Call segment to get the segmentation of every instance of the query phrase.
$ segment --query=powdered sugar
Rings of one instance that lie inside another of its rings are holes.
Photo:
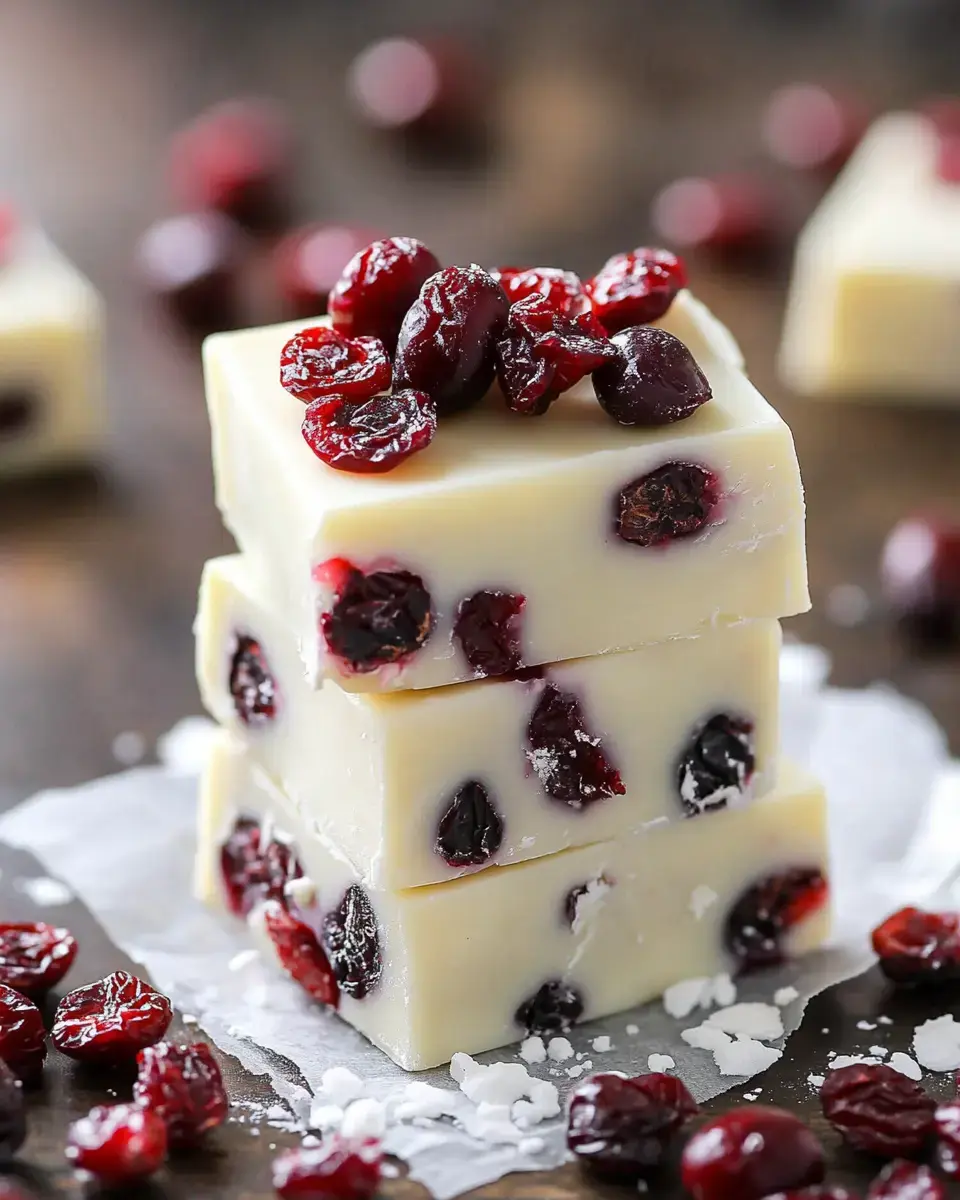
[[[745,1002],[720,1009],[710,1014],[707,1019],[708,1023],[732,1034],[744,1036],[762,1041],[775,1040],[783,1035],[784,1028],[778,1007],[760,1002]]]
[[[652,1053],[648,1056],[647,1063],[647,1067],[650,1072],[659,1073],[667,1072],[675,1068],[676,1064],[674,1059],[670,1054]]]
[[[918,1081],[922,1078],[922,1071],[918,1063],[908,1055],[902,1052],[895,1052],[890,1056],[889,1063],[890,1067],[911,1079]]]
[[[930,1070],[938,1072],[956,1070],[960,1065],[960,1025],[950,1013],[931,1019],[916,1027],[913,1038],[913,1047],[916,1059],[920,1065]]]

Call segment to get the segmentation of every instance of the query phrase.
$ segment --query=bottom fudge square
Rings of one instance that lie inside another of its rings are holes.
[[[682,978],[754,970],[807,953],[825,941],[830,926],[826,809],[823,787],[793,764],[781,763],[777,790],[749,807],[724,810],[709,821],[689,821],[614,841],[602,842],[431,886],[394,891],[364,887],[347,861],[306,824],[294,805],[228,733],[218,734],[201,789],[197,890],[204,901],[245,917],[262,948],[318,1001],[362,1032],[401,1066],[413,1071],[442,1064],[458,1051],[477,1053],[516,1041],[530,1032],[552,1034],[651,999]]]

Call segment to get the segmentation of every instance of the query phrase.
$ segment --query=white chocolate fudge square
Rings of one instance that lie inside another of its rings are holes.
[[[219,735],[202,787],[197,888],[205,902],[222,906],[227,896],[221,862],[231,862],[230,832],[242,840],[255,831],[266,847],[283,847],[283,862],[299,861],[305,875],[285,889],[295,917],[320,933],[299,939],[317,969],[339,981],[338,1012],[403,1067],[415,1071],[445,1062],[457,1051],[476,1053],[515,1041],[529,1030],[562,1033],[575,1020],[596,1018],[648,1000],[681,979],[760,965],[808,952],[821,943],[828,933],[826,809],[822,788],[809,776],[784,763],[777,792],[753,805],[613,842],[605,842],[428,887],[397,892],[362,888],[345,861],[307,828],[302,814],[227,734]],[[266,948],[267,911],[279,909],[278,900],[259,904],[256,888],[246,899],[250,923]],[[321,941],[331,960],[319,956]]]
[[[11,475],[85,462],[95,457],[103,440],[103,415],[100,372],[101,302],[92,286],[37,230],[17,229],[11,233],[9,244],[0,248],[0,475]]]
[[[294,631],[258,596],[259,577],[249,561],[240,555],[210,561],[204,570],[197,627],[197,667],[201,693],[211,716],[234,733],[294,802],[305,820],[350,860],[364,884],[397,889],[433,883],[485,867],[515,862],[693,816],[707,820],[722,806],[741,804],[773,788],[776,768],[780,626],[775,620],[758,620],[625,652],[552,665],[542,678],[485,680],[413,693],[347,693],[331,680],[315,691],[304,678]],[[553,742],[541,730],[552,711],[554,721],[573,713],[578,719]],[[567,752],[570,764],[560,771],[553,756]],[[580,733],[594,740],[587,746],[575,740]]]
[[[937,133],[931,121],[921,115],[896,112],[875,123],[801,235],[797,247],[780,354],[780,371],[786,383],[802,394],[884,400],[960,403],[960,185],[939,179],[936,172]]]
[[[781,617],[807,609],[803,495],[790,429],[743,375],[737,348],[727,332],[688,292],[681,292],[660,324],[686,343],[711,383],[713,398],[688,419],[657,429],[625,428],[614,423],[597,405],[589,380],[563,395],[542,418],[518,418],[493,394],[468,413],[443,421],[433,445],[386,475],[365,476],[333,471],[317,460],[300,435],[304,407],[279,386],[278,366],[281,347],[303,323],[213,336],[204,348],[219,508],[243,550],[255,561],[276,608],[294,621],[310,684],[333,678],[350,691],[426,688],[467,680],[482,671],[459,622],[489,595],[516,600],[517,662],[534,665],[636,647],[744,618]],[[710,517],[695,535],[661,544],[639,544],[616,533],[618,512],[659,516],[664,505],[685,503],[689,487],[711,496]],[[378,638],[399,630],[397,654],[387,664],[368,654],[367,632],[376,621]],[[359,600],[351,588],[365,580]]]

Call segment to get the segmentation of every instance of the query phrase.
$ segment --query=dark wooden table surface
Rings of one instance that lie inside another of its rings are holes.
[[[301,216],[353,222],[423,237],[445,261],[548,261],[588,273],[610,252],[648,240],[647,205],[656,188],[675,175],[760,162],[759,106],[772,85],[798,77],[840,81],[880,108],[960,86],[960,10],[952,3],[735,0],[486,2],[373,4],[306,0],[0,0],[0,185],[36,214],[107,298],[110,432],[102,473],[0,488],[0,806],[41,786],[76,783],[117,768],[110,746],[121,731],[138,730],[149,742],[198,705],[192,674],[191,622],[201,562],[231,545],[212,506],[208,440],[196,345],[164,324],[140,294],[131,266],[135,238],[165,207],[161,153],[168,134],[203,105],[237,92],[264,92],[288,104],[303,148],[297,185]],[[960,517],[960,413],[802,403],[784,394],[772,372],[785,278],[783,262],[763,272],[734,272],[696,261],[692,283],[740,337],[754,378],[794,427],[808,492],[812,613],[789,624],[794,634],[828,647],[841,685],[887,680],[930,706],[960,753],[960,658],[918,654],[902,642],[877,601],[876,563],[883,537],[896,518],[913,509],[941,508]],[[428,30],[441,24],[470,38],[492,66],[488,104],[493,150],[486,170],[413,170],[403,155],[359,131],[343,102],[343,73],[352,54],[374,34]],[[899,1018],[889,1035],[893,1048],[906,1049],[917,1001],[892,1001],[870,975],[816,1002],[781,1063],[763,1080],[764,1095],[813,1113],[805,1078],[822,1025],[833,1029],[835,1048],[861,1046],[854,1022],[882,1008]],[[171,1196],[262,1195],[268,1188],[268,1142],[232,1128],[216,1139],[214,1153],[178,1165],[155,1189]],[[66,1120],[103,1094],[103,1082],[72,1075],[61,1060],[50,1065],[47,1093],[36,1099],[29,1163],[56,1169]],[[585,1187],[571,1168],[549,1179],[523,1178],[488,1189],[499,1196],[583,1196]],[[70,914],[85,942],[78,977],[94,977],[118,961],[87,913]],[[850,629],[831,621],[829,596],[839,584],[857,584],[872,601],[867,620]],[[836,1177],[864,1181],[870,1165],[838,1152]],[[266,290],[252,290],[251,324],[276,315]],[[37,1178],[41,1187],[72,1188],[63,1171]],[[257,1085],[233,1067],[231,1078],[249,1094]],[[5,895],[4,913],[27,902]]]

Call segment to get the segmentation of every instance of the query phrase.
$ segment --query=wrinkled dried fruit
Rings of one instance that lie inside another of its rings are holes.
[[[332,967],[313,929],[293,916],[283,905],[276,901],[270,901],[264,906],[263,915],[265,929],[273,944],[279,961],[284,970],[316,1000],[335,1008],[339,1002],[339,991]]]
[[[625,787],[618,771],[606,754],[600,738],[588,732],[580,700],[574,695],[548,683],[543,689],[529,720],[526,732],[526,757],[547,795],[578,810],[605,798],[625,794]]]
[[[398,236],[375,241],[354,255],[347,264],[330,294],[328,308],[336,332],[352,337],[362,335],[378,338],[391,354],[395,351],[400,329],[407,311],[413,306],[425,281],[441,269],[439,260],[423,243],[414,238]]]
[[[284,345],[280,360],[280,381],[285,390],[304,403],[330,398],[331,408],[336,408],[345,397],[360,402],[388,389],[391,383],[391,364],[385,348],[377,339],[368,337],[347,338],[326,326],[314,326],[300,331]]]
[[[66,975],[76,956],[77,944],[71,933],[63,928],[40,922],[0,924],[0,983],[31,997],[41,995],[57,984]]]
[[[94,1106],[86,1116],[72,1123],[68,1130],[65,1153],[67,1159],[75,1168],[90,1172],[101,1183],[108,1186],[120,1186],[146,1178],[160,1168],[166,1156],[167,1146],[167,1131],[163,1121],[156,1113],[132,1104]]]
[[[293,850],[287,843],[272,838],[265,846],[261,846],[262,828],[257,820],[241,817],[236,820],[233,830],[220,849],[221,872],[229,908],[235,915],[246,916],[259,904],[270,899],[285,903],[285,891],[287,883],[303,876],[303,870]]]
[[[951,1179],[960,1179],[960,1100],[954,1100],[937,1106],[934,1116],[934,1126],[937,1137],[936,1154],[937,1164],[940,1170]]]
[[[21,1081],[9,1065],[0,1060],[0,1162],[7,1160],[15,1154],[25,1140],[27,1132],[26,1110]]]
[[[579,277],[572,272],[552,267],[500,267],[490,273],[503,288],[511,305],[532,296],[545,297],[555,311],[567,317],[575,317],[588,310],[590,305]]]
[[[250,635],[238,633],[235,640],[235,648],[231,658],[228,685],[237,714],[244,724],[250,726],[261,726],[273,720],[277,713],[278,693],[277,683],[268,663],[260,642]]]
[[[603,1178],[623,1182],[648,1177],[661,1165],[669,1142],[686,1121],[700,1110],[680,1079],[666,1074],[656,1073],[630,1078],[603,1073],[592,1076],[572,1091],[568,1111],[567,1146],[581,1163]]]
[[[821,1184],[783,1192],[779,1192],[765,1198],[765,1200],[858,1200],[857,1195],[840,1185]]]
[[[879,958],[879,965],[884,974],[894,982],[922,984],[953,981],[960,978],[960,916],[955,913],[931,913],[912,907],[906,907],[893,914],[875,928],[872,934],[873,947]]]
[[[691,1137],[683,1151],[681,1163],[682,1183],[695,1200],[759,1200],[775,1192],[804,1187],[819,1183],[824,1176],[824,1157],[822,1147],[814,1134],[799,1118],[784,1110],[760,1105],[752,1105],[732,1109],[700,1127]]]
[[[624,486],[614,500],[614,532],[624,541],[644,547],[659,547],[674,541],[695,536],[711,523],[720,502],[720,486],[717,476],[703,467],[691,463],[670,462]]]
[[[945,1200],[946,1192],[942,1183],[928,1167],[901,1160],[895,1160],[883,1168],[868,1189],[866,1200]]]
[[[102,979],[68,993],[58,1004],[50,1037],[61,1052],[80,1061],[110,1064],[133,1060],[140,1049],[162,1039],[172,1017],[171,1003],[167,998],[142,980],[123,971],[118,971]]]
[[[436,851],[449,866],[458,867],[483,864],[499,850],[503,834],[503,823],[482,783],[472,779],[460,787],[439,822],[436,841]]]
[[[742,972],[779,964],[785,957],[784,939],[791,929],[828,903],[829,893],[827,880],[818,867],[796,867],[765,877],[746,889],[731,908],[725,921],[724,944]]]
[[[470,407],[481,399],[493,382],[495,370],[495,344],[506,322],[509,304],[503,288],[486,272],[476,265],[468,267],[448,267],[428,278],[403,321],[398,339],[394,369],[397,385],[427,392],[433,398],[440,416],[445,417]]]
[[[935,1103],[918,1084],[890,1067],[883,1065],[855,1064],[830,1071],[820,1089],[821,1105],[825,1116],[850,1145],[886,1157],[915,1155],[923,1148],[933,1132]]]
[[[519,1006],[514,1017],[516,1023],[531,1035],[556,1035],[566,1033],[582,1016],[585,1002],[577,988],[560,980],[549,980]]]
[[[646,248],[639,248],[630,252],[618,254],[610,258],[596,275],[584,285],[598,319],[610,335],[632,326],[646,324],[664,316],[676,295],[687,283],[685,267],[681,259],[667,250]]]
[[[497,676],[517,671],[522,667],[521,620],[526,597],[515,593],[492,591],[480,591],[460,602],[454,625],[454,638],[458,641],[469,664],[477,677]]]
[[[710,718],[696,731],[679,759],[677,766],[677,787],[685,815],[690,817],[725,806],[742,798],[753,776],[755,765],[752,722],[726,714],[719,714]]]
[[[341,990],[355,999],[362,999],[378,986],[383,967],[377,918],[369,899],[360,885],[352,884],[347,890],[338,908],[324,915],[322,931],[322,942]]]
[[[346,397],[327,396],[308,405],[302,424],[302,436],[316,456],[330,467],[343,471],[363,474],[388,472],[431,443],[436,433],[437,415],[433,401],[424,391],[401,390],[355,402]]]
[[[647,326],[637,326],[615,334],[608,344],[616,349],[610,360],[595,370],[593,380],[597,398],[602,408],[620,424],[627,426],[652,427],[673,423],[687,418],[713,397],[710,384],[685,344],[665,330]]]
[[[32,1082],[40,1075],[47,1051],[45,1040],[46,1034],[41,1013],[34,1003],[19,992],[9,987],[0,985],[0,1060],[4,1061],[21,1080]]]
[[[347,1139],[334,1134],[317,1147],[291,1149],[280,1154],[273,1162],[273,1187],[284,1200],[368,1200],[377,1190],[380,1180],[382,1156],[379,1142],[373,1139]]]
[[[133,1090],[136,1103],[156,1114],[164,1123],[170,1145],[195,1145],[204,1134],[222,1124],[226,1118],[229,1105],[220,1070],[209,1046],[201,1042],[185,1045],[160,1042],[141,1051],[137,1057],[138,1074]]]

